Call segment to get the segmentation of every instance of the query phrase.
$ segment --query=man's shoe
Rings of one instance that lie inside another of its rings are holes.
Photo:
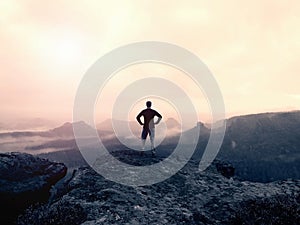
[[[156,154],[156,149],[154,148],[151,150],[152,156],[155,156]]]

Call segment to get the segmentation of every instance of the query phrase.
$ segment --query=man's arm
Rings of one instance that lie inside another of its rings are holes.
[[[143,114],[143,111],[142,111],[137,115],[136,119],[140,125],[144,125],[141,120],[142,119],[140,119]]]
[[[158,118],[158,119],[155,123],[155,124],[159,124],[159,122],[160,122],[162,118],[161,114],[160,114],[156,111],[154,112],[157,114],[155,114]]]

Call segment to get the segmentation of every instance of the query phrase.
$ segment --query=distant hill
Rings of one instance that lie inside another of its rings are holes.
[[[67,122],[60,126],[49,130],[41,131],[20,131],[6,132],[0,133],[0,138],[7,137],[12,137],[16,138],[23,137],[31,137],[36,136],[54,138],[58,138],[56,137],[63,138],[74,138],[73,125],[75,125],[81,130],[85,137],[86,136],[92,136],[95,134],[95,130],[89,125],[82,121],[78,121],[80,122],[75,122],[73,123]],[[101,133],[105,134],[107,133],[103,132]]]
[[[165,123],[166,123],[167,129],[172,130],[170,129],[174,129],[179,130],[181,127],[180,123],[175,119],[173,118],[168,118]]]
[[[141,130],[141,126],[135,121],[128,121],[108,119],[96,125],[97,129],[100,131],[106,131],[114,133],[114,129],[114,128],[117,128],[119,131],[120,129],[120,133],[125,136],[128,135],[127,129],[127,125],[135,135],[139,134]],[[113,124],[114,126],[114,127],[113,129]]]
[[[45,130],[55,126],[56,124],[55,122],[47,119],[41,118],[34,118],[30,119],[21,119],[13,121],[1,121],[0,124],[0,131],[23,131],[34,130],[36,131],[41,130]]]
[[[95,130],[90,126],[84,122],[83,121],[79,121],[79,122],[72,123],[68,122],[64,123],[62,126],[49,130],[49,132],[54,134],[60,137],[73,137],[74,135],[73,128],[74,124],[77,128],[78,129],[80,129],[83,135],[84,134],[86,136],[92,136],[95,134]]]

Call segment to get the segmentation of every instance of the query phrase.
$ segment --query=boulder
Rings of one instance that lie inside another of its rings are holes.
[[[35,157],[29,154],[21,153],[0,153],[0,208],[2,216],[1,221],[5,224],[13,223],[18,214],[20,214],[24,209],[33,204],[46,202],[50,195],[49,191],[52,186],[66,175],[67,169],[62,163],[51,162],[45,159]]]

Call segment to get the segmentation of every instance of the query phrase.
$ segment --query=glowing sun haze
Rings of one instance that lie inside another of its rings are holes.
[[[300,63],[300,0],[285,1],[261,0],[247,1],[120,1],[36,1],[1,0],[0,5],[0,56],[1,62],[0,85],[1,94],[0,99],[1,108],[0,115],[0,122],[20,118],[42,117],[62,122],[72,120],[73,103],[77,87],[83,75],[95,60],[116,47],[137,41],[152,40],[163,41],[176,44],[185,48],[196,54],[207,65],[214,75],[224,96],[227,116],[261,112],[300,109]],[[199,105],[204,121],[208,119],[208,109],[199,97]],[[132,68],[128,77],[135,78],[141,72],[141,68]],[[123,82],[116,82],[115,88],[122,88]],[[198,98],[191,88],[191,95],[196,101]],[[177,82],[185,82],[179,78]]]

